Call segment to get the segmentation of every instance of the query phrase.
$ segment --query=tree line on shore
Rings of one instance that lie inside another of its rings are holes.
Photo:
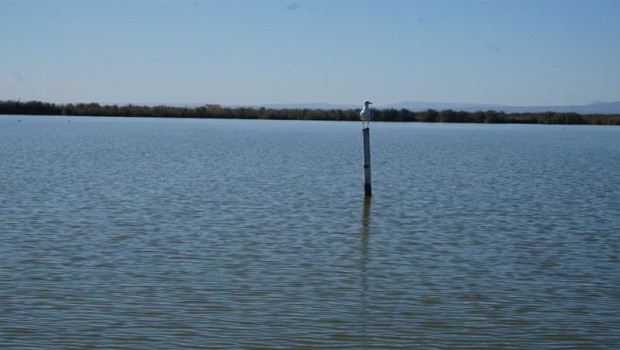
[[[275,109],[244,107],[236,107],[232,108],[215,106],[187,107],[122,105],[102,105],[95,103],[58,104],[36,101],[29,101],[25,102],[10,100],[0,102],[0,114],[31,115],[97,116],[122,117],[202,118],[239,119],[311,120],[352,121],[359,121],[359,110],[353,109],[344,110],[338,109],[327,110],[311,109]],[[436,122],[459,123],[516,123],[539,124],[577,124],[620,125],[620,114],[586,114],[555,112],[517,113],[507,113],[492,110],[471,112],[450,110],[443,110],[439,111],[431,109],[423,111],[412,111],[405,109],[373,109],[373,120],[389,122]]]

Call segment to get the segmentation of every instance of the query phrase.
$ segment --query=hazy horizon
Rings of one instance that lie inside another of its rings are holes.
[[[4,50],[0,63],[0,100],[37,100],[55,103],[97,102],[102,104],[129,103],[135,104],[208,103],[227,105],[253,105],[320,103],[357,105],[367,98],[379,105],[416,101],[522,106],[585,105],[597,101],[620,101],[620,45],[620,2],[611,0],[515,1],[472,0],[404,1],[275,1],[247,2],[217,1],[107,1],[103,2],[65,1],[9,1],[0,2],[0,43]]]

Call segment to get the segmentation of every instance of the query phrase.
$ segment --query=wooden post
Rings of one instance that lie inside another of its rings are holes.
[[[369,197],[372,195],[371,182],[371,176],[370,153],[369,129],[369,127],[367,127],[362,129],[363,136],[364,158],[364,188],[365,196]]]

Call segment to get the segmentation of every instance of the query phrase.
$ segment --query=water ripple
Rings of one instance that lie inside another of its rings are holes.
[[[591,349],[615,348],[620,342],[618,307],[620,303],[620,238],[617,231],[620,214],[620,145],[619,128],[467,125],[379,124],[372,128],[374,198],[365,201],[361,195],[360,140],[358,125],[350,123],[83,118],[65,124],[53,118],[24,117],[21,124],[0,118],[0,172],[5,176],[0,184],[0,315],[0,343],[7,348],[177,349],[299,349],[558,348]]]

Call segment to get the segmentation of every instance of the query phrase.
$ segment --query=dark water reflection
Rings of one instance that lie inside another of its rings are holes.
[[[362,326],[361,333],[362,341],[361,348],[368,348],[367,320],[368,316],[368,295],[369,285],[367,268],[369,256],[369,238],[370,230],[369,226],[370,222],[371,206],[371,196],[364,196],[363,203],[361,223],[361,234],[360,261],[359,268],[361,283],[360,282],[362,295],[361,299],[362,315]]]
[[[373,124],[373,198],[363,199],[361,141],[358,123],[92,118],[0,117],[0,126],[0,348],[190,349],[203,348],[445,349],[450,348],[503,349],[539,348],[610,349],[620,344],[620,273],[620,129],[616,127],[422,124]]]

